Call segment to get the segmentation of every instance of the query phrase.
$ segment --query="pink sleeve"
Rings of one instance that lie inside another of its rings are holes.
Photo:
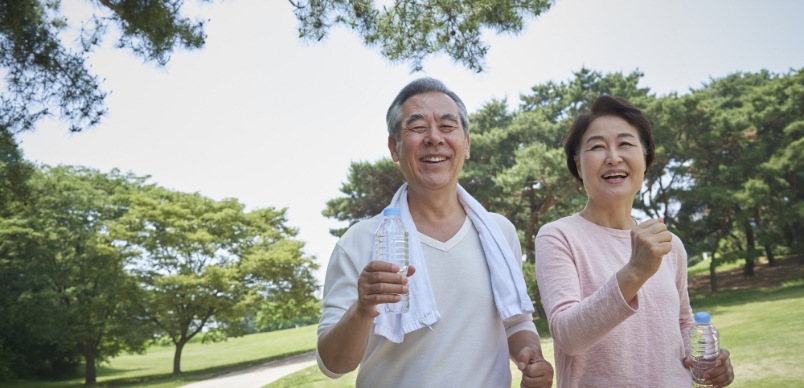
[[[687,254],[682,242],[678,238],[674,236],[673,243],[673,248],[676,252],[677,268],[676,284],[678,289],[680,306],[679,317],[679,324],[686,354],[689,354],[689,329],[694,325],[694,320],[690,303],[688,291],[687,262]]]
[[[623,298],[615,275],[611,276],[606,283],[587,298],[582,299],[581,284],[585,279],[580,278],[567,242],[565,238],[553,235],[540,235],[536,239],[536,267],[537,281],[554,341],[565,353],[572,356],[583,352],[595,344],[618,325],[635,313],[638,307],[638,296],[629,305]]]

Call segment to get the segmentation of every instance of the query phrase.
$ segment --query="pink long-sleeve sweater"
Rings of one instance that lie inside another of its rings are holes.
[[[630,230],[621,230],[601,227],[576,214],[543,226],[536,237],[536,268],[538,284],[554,343],[557,387],[690,387],[692,382],[690,372],[682,366],[687,347],[688,331],[694,322],[687,292],[687,257],[682,243],[674,234],[672,242],[673,250],[665,256],[658,272],[646,282],[629,304],[624,300],[616,278],[616,272],[628,262],[631,254]]]

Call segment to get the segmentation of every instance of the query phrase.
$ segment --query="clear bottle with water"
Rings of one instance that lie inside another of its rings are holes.
[[[711,324],[709,312],[699,312],[695,314],[695,324],[690,328],[689,338],[690,358],[692,365],[691,369],[693,380],[693,387],[712,387],[704,383],[704,373],[708,370],[716,367],[716,359],[720,353],[719,338],[719,334],[715,326]]]
[[[401,214],[399,208],[389,208],[383,210],[383,219],[375,234],[375,259],[395,264],[400,268],[399,274],[406,275],[409,266],[408,243],[408,233],[404,225],[401,220]],[[400,302],[385,304],[377,307],[380,312],[400,314],[408,312],[409,308],[409,294],[403,294]]]

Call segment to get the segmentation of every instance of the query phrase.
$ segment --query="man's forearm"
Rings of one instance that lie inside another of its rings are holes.
[[[511,335],[508,339],[509,354],[512,360],[516,361],[516,358],[524,347],[529,347],[537,353],[538,357],[543,358],[539,337],[537,333],[529,330],[521,330]]]
[[[357,303],[354,303],[337,323],[324,331],[320,336],[318,342],[318,353],[327,369],[332,372],[341,374],[350,372],[357,368],[365,351],[366,341],[371,329],[374,318],[367,314],[361,313],[357,307]]]

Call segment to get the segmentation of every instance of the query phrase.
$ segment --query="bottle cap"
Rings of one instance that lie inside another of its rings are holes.
[[[703,324],[710,323],[710,314],[707,312],[699,312],[695,314],[694,318],[696,323]]]
[[[383,209],[383,216],[387,217],[389,216],[398,217],[402,216],[399,208],[390,207]]]

